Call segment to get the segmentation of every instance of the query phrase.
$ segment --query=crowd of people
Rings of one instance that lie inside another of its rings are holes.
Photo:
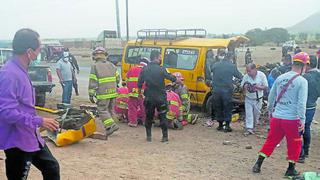
[[[268,103],[268,109],[270,120],[270,128],[267,139],[258,154],[258,158],[252,170],[255,173],[260,173],[263,161],[272,154],[276,146],[286,137],[287,143],[289,165],[285,173],[285,177],[294,177],[299,174],[295,167],[297,162],[304,163],[309,154],[311,137],[310,128],[316,109],[316,103],[320,94],[320,73],[316,56],[310,56],[304,52],[296,52],[292,58],[287,53],[283,58],[283,65],[272,70],[268,77],[257,69],[252,60],[246,65],[246,75],[241,74],[233,62],[233,53],[221,51],[217,60],[207,64],[210,73],[208,77],[213,92],[212,121],[218,121],[217,131],[232,132],[231,123],[233,103],[232,99],[234,78],[240,79],[245,96],[245,136],[254,134],[256,124],[258,124],[264,94],[269,90]],[[159,119],[162,132],[162,142],[169,141],[168,128],[179,129],[188,124],[193,124],[197,123],[198,115],[190,113],[190,99],[188,89],[184,84],[184,79],[181,73],[177,72],[171,74],[163,67],[161,53],[156,50],[151,51],[150,60],[142,57],[139,64],[132,67],[126,74],[126,82],[120,83],[120,75],[114,65],[108,61],[108,55],[105,49],[101,47],[96,47],[92,54],[93,63],[90,71],[88,92],[90,102],[95,103],[99,112],[99,117],[96,122],[97,132],[93,133],[93,138],[105,140],[119,128],[115,121],[119,119],[132,127],[136,127],[140,124],[145,126],[147,142],[152,142],[152,129],[155,119]],[[51,131],[57,131],[59,124],[55,119],[37,116],[34,106],[34,93],[27,72],[28,67],[40,52],[40,41],[38,33],[30,29],[22,29],[16,32],[13,41],[13,58],[7,62],[0,72],[0,149],[5,151],[6,159],[6,174],[9,179],[27,179],[30,168],[32,164],[40,170],[45,179],[60,180],[60,171],[58,162],[51,153],[39,133],[39,126]],[[62,100],[63,104],[69,104],[73,86],[77,89],[75,72],[79,72],[79,67],[67,48],[57,64],[57,71],[63,91]],[[165,79],[170,80],[172,84],[165,86]]]
[[[211,75],[211,83],[213,91],[212,122],[216,120],[220,123],[217,128],[218,131],[231,132],[232,128],[230,126],[232,105],[233,79],[241,79],[241,87],[245,96],[245,129],[244,136],[254,134],[255,128],[259,123],[264,94],[268,94],[268,108],[270,123],[268,136],[262,148],[259,152],[258,159],[252,170],[255,173],[260,173],[262,164],[265,158],[269,157],[285,136],[287,143],[289,164],[285,176],[291,178],[298,176],[299,174],[295,168],[296,162],[305,163],[305,158],[309,156],[309,152],[311,137],[310,128],[316,109],[316,103],[320,95],[320,86],[319,82],[320,72],[318,68],[318,63],[317,56],[307,54],[298,48],[294,50],[293,57],[289,53],[282,55],[282,65],[273,69],[268,76],[262,72],[257,70],[256,66],[251,58],[251,51],[248,49],[245,56],[246,72],[244,76],[240,73],[230,57],[227,52],[221,60],[210,65]],[[319,57],[320,50],[316,53]]]

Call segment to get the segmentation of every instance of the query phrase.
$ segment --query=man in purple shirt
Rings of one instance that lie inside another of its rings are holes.
[[[42,127],[48,130],[54,131],[58,129],[59,125],[58,122],[50,118],[44,118],[37,116],[36,111],[34,107],[35,103],[34,89],[33,88],[27,72],[29,64],[35,59],[36,59],[40,51],[40,42],[38,33],[30,29],[22,29],[17,31],[13,40],[13,58],[4,65],[4,66],[0,71],[0,150],[4,150],[6,157],[5,163],[6,165],[6,175],[9,180],[23,179],[27,179],[29,170],[32,164],[40,170],[45,180],[60,180],[59,164],[50,152],[44,141],[39,134],[38,127]]]

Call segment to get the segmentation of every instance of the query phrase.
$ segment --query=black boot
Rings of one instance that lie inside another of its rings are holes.
[[[219,126],[217,128],[218,131],[223,131],[223,122],[219,121]]]
[[[162,134],[163,136],[161,142],[168,142],[168,128],[166,127],[162,127]]]
[[[152,142],[152,139],[151,128],[146,128],[147,142]]]
[[[227,132],[232,132],[232,128],[230,126],[230,122],[226,122],[226,126],[225,127],[224,132],[229,133]]]
[[[263,162],[265,158],[266,157],[264,157],[260,155],[259,155],[258,159],[252,169],[253,173],[260,173],[261,171],[261,167]]]
[[[285,174],[285,178],[286,177],[291,179],[300,175],[301,174],[297,171],[296,171],[295,167],[295,163],[291,162],[289,162],[289,165],[287,170]]]

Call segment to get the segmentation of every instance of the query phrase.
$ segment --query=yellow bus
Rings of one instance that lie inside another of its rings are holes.
[[[170,73],[179,72],[183,75],[185,84],[188,88],[190,93],[190,99],[192,104],[203,108],[207,111],[210,111],[212,99],[211,94],[211,88],[206,83],[208,66],[219,49],[234,49],[241,44],[249,40],[245,37],[239,36],[227,39],[214,39],[206,38],[206,31],[203,29],[184,29],[178,30],[156,29],[146,29],[138,31],[136,40],[129,41],[125,47],[122,60],[122,79],[126,81],[126,74],[131,67],[139,63],[140,58],[145,57],[149,59],[152,50],[157,50],[161,52],[162,56],[162,66],[166,68]]]

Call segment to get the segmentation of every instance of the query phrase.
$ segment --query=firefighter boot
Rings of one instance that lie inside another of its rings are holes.
[[[119,130],[119,126],[115,123],[113,123],[113,124],[107,127],[106,128],[106,135],[109,136],[115,132],[115,131]]]
[[[260,155],[259,155],[258,159],[252,169],[253,173],[260,173],[261,171],[261,167],[263,162],[265,158],[266,157],[264,157]]]

